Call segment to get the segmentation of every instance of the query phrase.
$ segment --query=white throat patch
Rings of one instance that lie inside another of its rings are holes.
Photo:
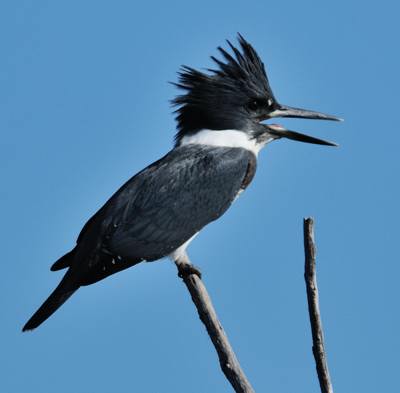
[[[195,134],[183,137],[180,143],[180,146],[191,144],[195,144],[224,147],[243,148],[252,152],[257,156],[262,147],[264,147],[266,143],[257,143],[256,139],[251,139],[245,132],[238,130],[231,129],[223,130],[217,130],[203,129]]]

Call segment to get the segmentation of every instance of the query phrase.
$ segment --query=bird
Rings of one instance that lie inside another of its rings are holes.
[[[93,284],[111,275],[141,263],[155,261],[168,256],[177,264],[180,274],[202,274],[191,262],[186,251],[188,245],[205,226],[221,217],[238,197],[250,184],[256,172],[258,155],[261,149],[271,142],[284,138],[318,145],[337,146],[331,142],[289,130],[278,124],[262,123],[275,117],[316,119],[339,121],[338,117],[314,111],[287,106],[279,103],[272,91],[263,62],[253,46],[238,32],[236,47],[228,39],[226,48],[218,47],[220,58],[211,55],[215,67],[202,71],[183,65],[178,72],[178,81],[173,83],[180,92],[172,101],[177,125],[173,148],[163,157],[136,174],[116,191],[111,197],[86,223],[78,236],[75,247],[51,265],[51,271],[66,269],[65,274],[56,288],[23,327],[23,331],[33,330],[45,321],[81,287]]]

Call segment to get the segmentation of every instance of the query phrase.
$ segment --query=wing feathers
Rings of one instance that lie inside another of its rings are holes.
[[[249,161],[254,159],[253,154],[243,149],[237,148],[224,148],[194,145],[188,145],[175,149],[160,162],[157,168],[152,167],[151,173],[145,170],[140,174],[145,178],[136,194],[135,199],[130,201],[129,209],[124,209],[124,217],[110,237],[109,247],[112,252],[132,258],[142,257],[149,260],[161,258],[182,244],[203,227],[223,214],[235,198],[246,175]]]

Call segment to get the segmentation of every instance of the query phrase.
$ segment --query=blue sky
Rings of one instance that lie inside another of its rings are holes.
[[[286,127],[339,142],[338,149],[281,141],[271,144],[261,153],[255,181],[222,219],[206,228],[190,246],[191,259],[202,269],[205,282],[245,372],[258,392],[319,392],[313,363],[303,275],[302,217],[312,215],[315,219],[318,250],[318,276],[329,363],[334,386],[338,392],[363,392],[394,391],[397,382],[400,320],[399,315],[399,169],[398,95],[399,89],[398,22],[399,6],[394,2],[338,1],[332,2],[293,1],[281,2],[149,2],[140,5],[129,1],[3,1],[0,10],[0,140],[2,271],[0,279],[2,313],[1,392],[109,393],[114,392],[231,392],[230,387],[221,373],[214,350],[174,266],[167,260],[141,265],[79,291],[50,319],[34,333],[21,334],[22,325],[60,280],[61,274],[48,271],[51,264],[72,247],[83,224],[123,182],[171,148],[175,127],[169,101],[177,92],[167,81],[174,81],[180,64],[209,68],[217,47],[240,32],[254,45],[266,64],[274,94],[282,103],[328,112],[345,118],[344,124],[282,119]]]

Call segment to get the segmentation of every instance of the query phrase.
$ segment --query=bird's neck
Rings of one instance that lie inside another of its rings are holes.
[[[182,146],[190,144],[206,145],[210,146],[221,147],[242,148],[251,151],[257,156],[259,152],[269,141],[267,140],[260,141],[259,139],[244,131],[232,129],[219,130],[203,129],[194,134],[183,136],[179,142],[178,146]]]

